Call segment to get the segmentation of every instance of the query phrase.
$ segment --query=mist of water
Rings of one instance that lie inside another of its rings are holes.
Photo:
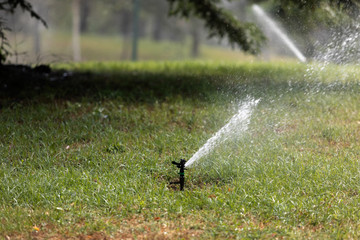
[[[329,39],[329,44],[319,44],[318,49],[314,57],[315,63],[308,63],[308,68],[304,78],[308,80],[315,80],[303,89],[306,97],[304,98],[306,102],[310,101],[312,94],[318,94],[320,90],[325,93],[334,87],[338,87],[336,82],[321,84],[317,76],[321,72],[333,68],[331,64],[343,65],[347,63],[357,66],[360,64],[360,23],[359,26],[350,26],[340,31],[335,31]],[[248,129],[252,113],[259,101],[254,99],[247,99],[240,104],[237,113],[196,152],[187,162],[185,166],[190,167],[201,159],[210,155],[218,146],[227,141],[243,135]],[[272,100],[275,105],[271,112],[281,115],[282,119],[275,120],[272,125],[279,128],[288,121],[286,119],[293,117],[291,112],[287,112],[283,109],[278,109],[276,105],[276,101],[282,101],[283,92]],[[285,40],[293,49],[297,49],[280,29],[276,28],[275,23],[272,23],[275,29],[278,29]],[[338,79],[346,78],[351,71],[347,67]],[[298,51],[294,50],[297,53],[299,60],[304,61],[307,59]],[[255,11],[264,12],[256,4],[254,6]],[[284,92],[292,91],[292,82],[289,80],[289,89]],[[296,103],[300,105],[307,103],[301,101]],[[338,74],[338,72],[331,71],[331,74]],[[268,17],[264,19],[268,22]],[[263,116],[265,119],[269,116]],[[358,70],[353,74],[358,73]]]
[[[186,163],[185,167],[190,167],[194,163],[200,159],[204,157],[213,151],[213,149],[221,143],[232,137],[237,136],[245,132],[248,128],[250,122],[250,118],[254,107],[258,104],[259,100],[249,99],[241,104],[237,113],[230,119],[228,123],[224,126],[216,133],[209,139],[207,141]]]
[[[331,73],[330,77],[338,80],[329,84],[328,88],[340,84],[345,81],[345,82],[349,79],[354,79],[358,78],[359,71],[357,69],[360,63],[360,24],[354,23],[340,29],[336,29],[332,31],[328,38],[328,42],[317,42],[315,45],[315,51],[312,64],[308,64],[307,71],[305,75],[306,79],[320,82],[321,78]],[[346,67],[337,67],[346,65]],[[337,71],[334,71],[335,67]]]
[[[269,17],[260,6],[259,6],[255,4],[251,7],[255,15],[258,19],[260,21],[265,25],[269,27],[282,41],[297,58],[302,62],[306,62],[306,58],[295,45],[290,39],[281,29],[276,23],[276,22]]]

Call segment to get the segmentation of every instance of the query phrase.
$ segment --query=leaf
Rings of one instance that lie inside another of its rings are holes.
[[[39,230],[40,232],[40,228],[35,225],[34,227],[33,225],[33,230],[38,232]]]

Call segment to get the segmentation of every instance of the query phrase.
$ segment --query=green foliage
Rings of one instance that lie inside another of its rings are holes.
[[[6,57],[10,54],[10,46],[8,40],[6,36],[6,31],[7,31],[11,30],[5,26],[5,24],[4,20],[0,17],[0,65],[4,62],[6,61]]]
[[[184,0],[168,0],[170,4],[171,8],[170,14],[187,17],[194,15],[204,19],[206,27],[209,29],[209,37],[217,36],[222,37],[227,37],[230,43],[238,45],[243,50],[254,54],[259,52],[261,45],[265,40],[265,38],[261,31],[253,24],[249,23],[243,23],[237,20],[228,12],[216,5],[220,1],[216,0],[202,0],[198,1]]]
[[[274,0],[274,5],[277,5],[279,13],[287,17],[288,20],[295,16],[297,20],[302,19],[308,22],[311,18],[315,24],[322,20],[323,21],[330,22],[333,24],[343,24],[342,20],[356,19],[358,16],[360,5],[357,0],[310,0],[304,1],[282,0]]]
[[[14,13],[14,12],[18,7],[25,12],[27,12],[33,17],[39,20],[45,25],[46,25],[45,21],[34,11],[31,4],[26,0],[5,0],[0,3],[0,11],[2,11],[6,13]]]
[[[251,2],[259,3],[263,2],[268,4],[273,11],[285,21],[300,34],[307,34],[320,25],[325,23],[337,26],[340,26],[353,20],[358,16],[360,4],[357,0],[304,0],[300,1],[290,0],[255,0]],[[196,16],[204,20],[209,30],[211,36],[227,37],[232,44],[236,44],[246,52],[257,53],[265,39],[261,31],[253,24],[241,22],[237,20],[225,10],[219,6],[220,0],[201,0],[197,1],[185,0],[167,0],[171,5],[171,9],[170,14],[186,17]],[[311,45],[311,42],[306,43]]]

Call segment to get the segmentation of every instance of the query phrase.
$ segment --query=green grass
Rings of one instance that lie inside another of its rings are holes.
[[[73,72],[72,78],[44,86],[41,90],[27,88],[15,96],[4,93],[1,98],[0,124],[0,235],[12,238],[48,238],[91,237],[96,240],[102,237],[125,238],[200,238],[204,239],[255,238],[324,238],[359,239],[360,213],[359,186],[360,178],[359,164],[360,116],[360,85],[356,75],[360,70],[348,67],[332,67],[333,75],[323,71],[315,80],[302,77],[306,74],[306,65],[291,63],[244,63],[234,64],[191,62],[156,63],[152,62],[128,63],[55,64],[54,69],[66,69]],[[167,184],[177,178],[177,171],[169,162],[183,158],[188,159],[236,112],[238,104],[248,96],[262,99],[254,111],[249,130],[242,136],[222,144],[211,154],[186,172],[185,192],[176,191]],[[350,73],[343,78],[340,71]]]

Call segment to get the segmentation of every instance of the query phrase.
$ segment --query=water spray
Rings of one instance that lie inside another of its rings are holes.
[[[226,125],[225,125],[209,139],[207,141],[186,163],[184,167],[188,168],[192,167],[195,162],[209,154],[219,145],[227,140],[232,138],[236,136],[241,136],[247,130],[250,123],[250,119],[253,109],[258,103],[260,99],[255,100],[249,96],[240,106],[237,113],[230,119]]]
[[[262,22],[272,30],[298,59],[302,62],[306,62],[307,60],[306,58],[295,45],[291,39],[284,33],[274,20],[271,19],[260,6],[259,6],[255,4],[252,7],[252,9],[255,14],[261,22]]]
[[[217,146],[223,142],[234,136],[243,134],[248,128],[249,123],[253,108],[257,105],[260,99],[255,100],[255,99],[248,97],[245,102],[242,103],[237,113],[231,118],[227,124],[226,124],[205,143],[188,161],[182,159],[178,162],[172,161],[172,164],[176,165],[176,167],[180,169],[179,174],[179,182],[170,182],[170,184],[180,184],[180,191],[183,191],[184,187],[185,179],[184,173],[186,169],[191,167],[194,163],[203,157],[207,155]]]
[[[180,162],[178,162],[172,161],[172,164],[176,165],[176,167],[180,169],[179,174],[179,181],[177,182],[170,182],[170,184],[180,184],[180,191],[182,191],[184,190],[185,176],[185,169],[186,171],[185,166],[186,160],[182,159],[180,159]]]

